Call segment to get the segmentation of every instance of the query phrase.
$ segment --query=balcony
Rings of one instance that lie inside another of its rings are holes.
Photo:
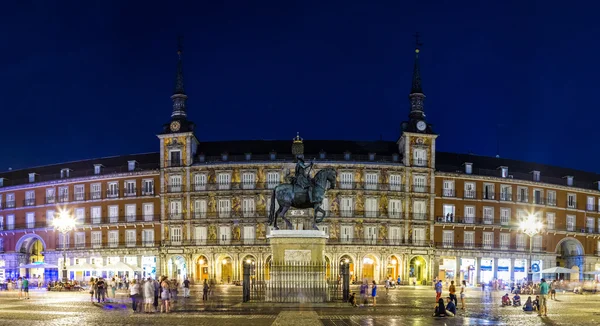
[[[487,192],[483,191],[482,194],[481,198],[484,200],[495,200],[495,193],[493,192]]]
[[[169,160],[167,163],[167,167],[182,167],[183,165],[181,160]]]
[[[488,250],[507,250],[505,251],[525,250],[525,246],[493,243],[494,244],[488,244],[469,242],[436,242],[435,245],[438,248],[453,248],[457,249]],[[533,252],[545,252],[547,248],[543,247],[537,247],[533,246]],[[451,243],[452,247],[446,246]]]
[[[568,208],[575,209],[577,208],[576,201],[567,201],[566,206]]]
[[[549,206],[556,206],[556,199],[554,198],[547,198],[546,203]]]
[[[141,196],[154,196],[155,192],[153,187],[146,187],[142,189]]]
[[[36,204],[36,200],[33,198],[29,198],[31,199],[25,199],[24,202],[24,206],[26,207],[31,206],[35,206]]]
[[[59,194],[58,197],[58,202],[61,203],[66,203],[70,201],[69,199],[69,195],[67,194]]]
[[[7,208],[15,208],[15,201],[6,201],[5,206]]]
[[[427,214],[425,213],[414,213],[410,214],[412,218],[410,219],[415,220],[423,220],[423,221],[427,219]]]
[[[119,189],[109,189],[107,190],[106,191],[106,197],[109,198],[118,198],[119,196]]]
[[[533,200],[532,204],[539,205],[546,205],[545,198],[538,197],[534,197]]]
[[[183,190],[183,186],[181,185],[171,185],[167,186],[167,192],[170,193],[181,193]]]
[[[183,219],[183,213],[169,213],[168,216],[169,220],[179,220]]]
[[[586,206],[586,210],[591,212],[595,212],[596,210],[596,206],[593,204],[587,204]]]
[[[463,194],[463,198],[466,199],[476,199],[476,192],[473,190],[465,190]]]
[[[522,203],[528,203],[529,201],[529,200],[528,196],[518,195],[517,198],[517,202]]]
[[[52,195],[50,196],[46,196],[45,199],[45,204],[52,204],[56,203],[56,196]]]
[[[102,199],[102,192],[100,191],[96,191],[94,192],[90,192],[90,199],[93,200],[98,200]]]
[[[125,197],[136,197],[138,196],[137,192],[137,188],[132,188],[134,189],[125,189],[124,196]]]
[[[418,185],[413,185],[412,187],[412,191],[418,193],[427,193],[429,192],[429,188],[428,186]]]
[[[422,159],[417,158],[413,159],[413,166],[422,167],[427,167],[427,161],[426,159]]]
[[[512,193],[502,192],[501,191],[499,200],[502,201],[512,201]]]
[[[454,189],[443,189],[442,192],[442,196],[445,197],[455,197],[456,195],[456,193]]]

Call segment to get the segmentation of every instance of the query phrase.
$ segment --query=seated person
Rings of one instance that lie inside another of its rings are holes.
[[[509,306],[511,305],[511,301],[509,296],[507,292],[503,297],[502,295],[502,306]]]
[[[444,317],[448,316],[444,303],[444,301],[441,297],[438,301],[437,305],[435,306],[435,310],[433,316],[436,317]]]
[[[446,300],[446,311],[448,315],[448,316],[452,316],[456,315],[456,307],[454,301],[449,297],[447,297]]]
[[[355,294],[353,291],[348,300],[348,302],[354,307],[358,306],[356,300]]]
[[[520,294],[515,294],[513,298],[513,305],[516,306],[521,306],[521,299],[519,295]]]
[[[533,307],[533,303],[531,297],[531,296],[529,296],[524,306],[523,305],[523,310],[527,312],[531,312],[535,309]]]
[[[534,311],[539,311],[539,296],[536,296],[535,301],[534,299],[532,303]]]

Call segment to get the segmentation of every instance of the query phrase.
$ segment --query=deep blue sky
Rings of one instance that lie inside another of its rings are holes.
[[[0,94],[2,154],[0,158],[0,171],[63,161],[159,150],[156,134],[169,119],[176,62],[176,35],[184,35],[184,65],[189,117],[197,123],[199,140],[291,139],[298,130],[305,139],[397,140],[400,122],[406,118],[414,51],[412,34],[418,30],[422,36],[421,64],[427,116],[439,134],[438,149],[495,156],[499,124],[500,156],[597,171],[597,130],[600,117],[597,92],[599,88],[600,25],[593,2],[522,1],[216,1],[176,2],[88,1],[43,1],[3,3]],[[305,117],[301,124],[293,121],[297,116]]]

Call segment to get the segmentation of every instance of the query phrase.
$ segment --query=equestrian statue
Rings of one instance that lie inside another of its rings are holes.
[[[273,225],[274,229],[278,230],[277,221],[280,216],[284,220],[288,229],[292,229],[292,223],[284,216],[291,207],[301,209],[314,208],[313,229],[317,230],[317,223],[321,223],[327,213],[321,207],[326,191],[335,187],[337,174],[334,169],[328,168],[321,170],[315,175],[314,179],[309,176],[314,163],[306,163],[302,158],[298,158],[295,170],[295,176],[291,178],[291,183],[287,184],[281,184],[275,187],[271,198],[269,218],[269,225]],[[280,206],[275,212],[275,199]]]

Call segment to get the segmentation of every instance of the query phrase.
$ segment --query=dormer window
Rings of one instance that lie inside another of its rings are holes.
[[[392,161],[394,162],[398,162],[399,160],[399,155],[398,153],[394,153],[393,155],[392,153]]]
[[[5,183],[6,178],[0,178],[0,187],[3,187]]]
[[[128,161],[128,171],[135,171],[135,170],[137,166],[137,161],[133,160],[129,160],[131,161]]]
[[[29,182],[32,183],[36,182],[37,180],[37,174],[35,173],[29,173]]]
[[[96,175],[100,175],[102,172],[103,165],[101,164],[95,164],[94,167],[94,174]]]
[[[369,153],[368,156],[369,154],[369,159],[370,161],[374,161],[375,159],[375,155],[377,154],[373,153]]]
[[[228,159],[228,154],[229,153],[225,152],[221,154],[221,157],[222,161],[227,161]]]
[[[274,151],[270,152],[270,160],[276,160],[276,153],[277,152]]]
[[[206,161],[206,157],[204,153],[200,153],[198,157],[199,161],[200,162],[204,162]]]
[[[504,166],[502,166],[499,168],[501,171],[501,177],[503,178],[507,178],[508,176],[508,167]]]
[[[250,161],[252,158],[252,153],[245,153],[245,159],[246,161]]]
[[[473,164],[468,162],[466,162],[465,164],[464,162],[465,168],[465,173],[468,174],[472,174],[472,168]]]
[[[573,181],[574,177],[572,176],[566,176],[567,182],[567,186],[573,186]]]
[[[61,169],[61,178],[66,178],[70,177],[70,172],[71,170],[67,168],[63,168],[65,169]]]
[[[174,150],[170,152],[170,158],[169,156],[170,162],[170,166],[172,167],[176,167],[181,166],[182,162],[181,161],[181,151],[179,150]]]
[[[320,159],[326,159],[326,152],[324,151],[320,151],[319,156]]]
[[[533,179],[533,181],[539,182],[540,180],[540,171],[534,171],[536,170],[532,171]]]
[[[344,155],[344,159],[346,160],[350,160],[351,158],[351,153],[349,152],[345,152]]]

